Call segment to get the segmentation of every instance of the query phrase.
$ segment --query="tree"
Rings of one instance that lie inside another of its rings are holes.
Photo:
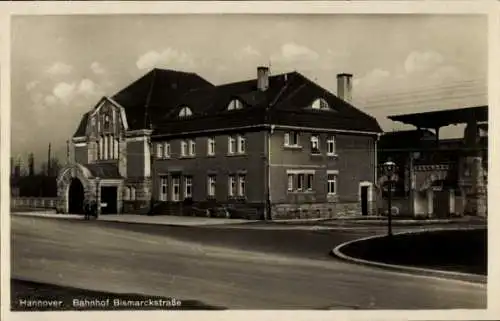
[[[57,176],[59,172],[62,167],[62,164],[59,159],[55,157],[51,159],[50,164],[50,169],[47,161],[41,163],[41,175],[46,176],[53,177]]]
[[[16,177],[20,177],[21,175],[21,163],[20,159],[17,159],[15,163],[14,170],[14,176]]]
[[[58,158],[52,158],[51,161],[50,171],[49,176],[57,176],[62,167],[62,164]]]
[[[34,166],[35,168],[34,158],[34,154],[32,153],[30,153],[28,159],[28,174],[29,176],[33,176],[35,175],[35,171]]]

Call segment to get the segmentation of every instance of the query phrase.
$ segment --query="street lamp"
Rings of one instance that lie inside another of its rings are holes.
[[[98,177],[95,178],[96,184],[96,219],[99,215],[100,209],[100,197],[99,193],[100,185],[100,178]]]
[[[393,177],[395,173],[396,168],[396,164],[392,161],[390,159],[384,163],[383,166],[386,177],[387,175],[388,193],[388,236],[392,236],[392,189]]]

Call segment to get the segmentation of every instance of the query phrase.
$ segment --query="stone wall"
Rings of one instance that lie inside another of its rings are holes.
[[[126,140],[122,139],[119,142],[119,153],[118,168],[119,172],[122,177],[127,177],[127,150],[127,144]]]
[[[55,209],[58,203],[58,199],[56,198],[29,197],[15,197],[10,200],[10,207],[14,209],[23,208],[32,208],[51,209]]]
[[[302,219],[325,218],[345,217],[354,216],[361,216],[361,206],[360,202],[341,202],[339,203],[321,203],[299,204],[273,204],[271,214],[273,220],[280,219]],[[376,208],[376,204],[369,204],[369,208],[372,208],[372,213],[369,213],[369,215],[375,214]]]

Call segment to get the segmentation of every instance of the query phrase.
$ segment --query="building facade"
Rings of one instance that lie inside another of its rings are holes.
[[[381,129],[375,119],[351,105],[352,76],[348,74],[337,75],[337,97],[297,72],[271,76],[267,67],[258,67],[256,79],[216,86],[195,74],[168,70],[155,69],[112,97],[105,97],[90,111],[84,115],[72,140],[74,160],[60,172],[58,179],[59,212],[78,212],[84,200],[100,200],[102,213],[148,213],[187,215],[216,215],[222,207],[226,216],[269,219],[369,214],[374,210],[377,155],[376,148]]]
[[[460,109],[405,115],[406,118],[427,119],[420,124],[421,128],[414,130],[390,132],[384,134],[380,139],[378,152],[379,168],[389,158],[398,165],[397,174],[398,180],[393,191],[394,203],[401,214],[408,215],[434,217],[443,217],[469,215],[486,216],[487,183],[488,151],[487,107],[472,107]],[[422,128],[426,124],[439,117],[444,118],[443,124],[466,123],[463,138],[449,139],[439,139],[439,131]],[[380,170],[378,180],[382,180],[383,174]]]

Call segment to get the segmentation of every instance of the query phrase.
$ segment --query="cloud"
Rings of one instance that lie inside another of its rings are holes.
[[[79,82],[68,83],[66,82],[61,82],[56,85],[55,86],[52,91],[52,95],[46,96],[44,102],[46,103],[50,103],[51,106],[55,105],[54,99],[59,102],[65,105],[68,105],[76,101],[78,104],[88,102],[92,99],[98,98],[98,97],[103,95],[103,92],[100,88],[96,83],[89,79],[83,79]],[[86,98],[83,100],[78,98]]]
[[[273,61],[289,62],[306,61],[313,61],[319,59],[319,54],[313,50],[307,47],[294,43],[286,43],[280,48],[280,52],[272,56]]]
[[[49,95],[44,98],[44,104],[50,107],[54,106],[56,105],[58,101],[56,97],[53,95]]]
[[[44,95],[41,93],[35,92],[37,93],[31,93],[30,97],[33,104],[36,105],[40,104],[43,100],[44,99]]]
[[[378,68],[366,73],[362,78],[354,80],[354,85],[358,88],[357,92],[362,92],[362,96],[373,95],[377,96],[389,94],[395,92],[407,93],[417,90],[428,90],[424,88],[436,88],[440,86],[444,83],[456,81],[466,78],[462,71],[457,67],[446,63],[446,59],[439,52],[428,50],[426,51],[411,51],[400,64],[401,68],[396,68],[390,71]]]
[[[83,79],[79,84],[77,89],[77,93],[82,95],[88,98],[91,98],[102,95],[102,91],[96,83],[89,79]]]
[[[354,79],[354,81],[353,85],[365,88],[371,88],[382,85],[390,78],[391,74],[390,72],[384,69],[376,68],[367,73],[363,76],[360,78]]]
[[[37,87],[40,83],[39,81],[32,81],[26,84],[26,89],[27,91],[31,91]]]
[[[55,97],[65,104],[69,104],[75,95],[76,86],[75,82],[70,84],[65,82],[62,82],[57,84],[54,88],[52,92]]]
[[[262,56],[261,55],[261,53],[256,49],[250,45],[247,45],[236,52],[235,55],[236,57],[241,59],[245,59],[249,57],[254,57],[254,58]]]
[[[336,59],[346,58],[349,57],[350,53],[351,52],[345,49],[336,50],[332,49],[328,49],[327,52],[328,56],[332,57]]]
[[[433,51],[412,51],[407,57],[404,63],[404,68],[407,73],[417,73],[426,72],[432,70],[444,63],[444,57],[440,53]]]
[[[464,76],[463,74],[457,67],[449,65],[445,65],[438,68],[431,74],[430,74],[429,78],[433,80],[438,80],[442,82],[447,81],[454,81],[463,78]]]
[[[73,69],[73,67],[65,63],[61,62],[56,62],[48,68],[47,68],[46,72],[52,75],[65,75],[71,73]]]
[[[90,67],[94,74],[100,75],[105,73],[105,70],[99,62],[93,62]]]
[[[168,48],[160,52],[156,51],[150,51],[146,53],[139,57],[136,63],[137,68],[141,70],[147,69],[151,69],[155,67],[160,67],[181,68],[192,69],[196,65],[193,58],[188,53],[170,48]]]

